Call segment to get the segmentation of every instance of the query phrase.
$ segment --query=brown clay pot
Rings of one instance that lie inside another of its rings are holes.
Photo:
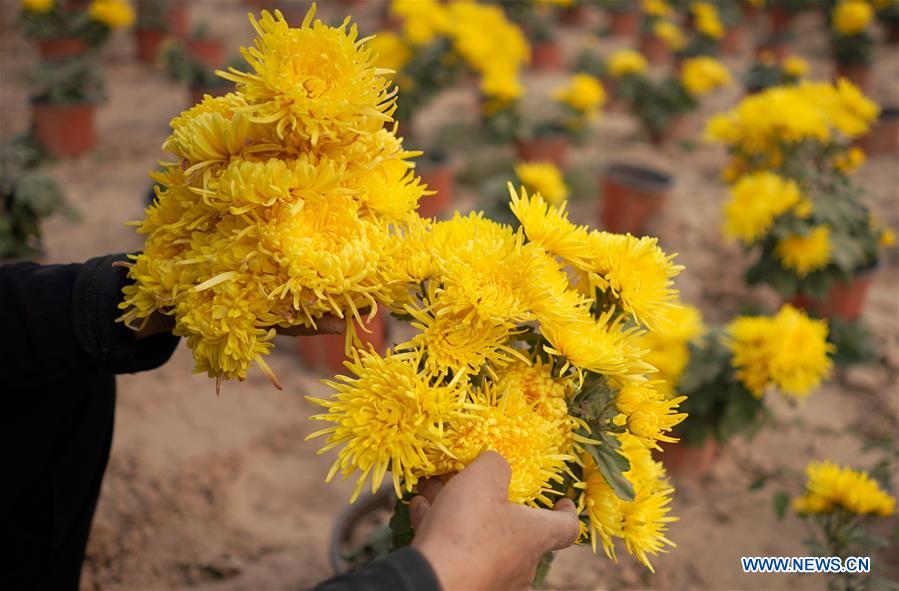
[[[424,218],[439,217],[449,210],[454,197],[455,183],[455,177],[453,168],[449,162],[435,164],[426,164],[417,169],[422,183],[426,185],[430,191],[435,191],[430,195],[424,195],[419,202],[419,215]]]
[[[224,46],[219,40],[203,38],[193,38],[186,41],[185,46],[190,56],[194,59],[212,69],[220,67],[224,62]]]
[[[562,11],[560,17],[560,21],[564,26],[571,27],[578,27],[586,23],[589,18],[589,6],[585,3],[578,3]]]
[[[672,176],[662,171],[647,167],[619,163],[610,165],[601,179],[601,212],[600,217],[601,225],[610,232],[642,235],[649,220],[663,209],[669,198],[673,180]]]
[[[794,15],[782,7],[774,6],[769,9],[770,28],[772,32],[779,33],[788,29],[794,20]]]
[[[656,147],[689,140],[693,136],[694,128],[694,118],[688,114],[676,115],[663,130],[659,132],[651,132],[650,137],[651,143]]]
[[[561,45],[555,41],[547,41],[533,43],[531,54],[531,65],[535,70],[550,71],[558,71],[562,69],[564,62]]]
[[[139,28],[135,30],[135,34],[137,49],[137,57],[140,62],[147,64],[152,64],[156,63],[161,47],[168,37],[168,32],[162,29],[143,29]]]
[[[84,54],[87,50],[87,45],[83,39],[75,37],[69,38],[39,39],[38,44],[39,54],[42,59],[47,60],[56,60],[74,57]]]
[[[89,103],[69,105],[57,105],[35,102],[32,105],[32,114],[35,133],[38,140],[51,155],[58,157],[77,156],[91,150],[96,144],[94,121],[94,114],[95,106]]]
[[[695,446],[688,445],[683,442],[663,445],[663,452],[655,454],[655,460],[662,462],[669,474],[684,477],[701,477],[708,473],[714,465],[719,455],[720,445],[714,438],[707,438],[701,445]]]
[[[899,43],[899,23],[895,22],[891,22],[887,27],[886,34],[886,42],[889,44],[895,44]]]
[[[789,52],[789,46],[785,39],[781,37],[773,37],[775,38],[770,38],[759,44],[756,48],[756,59],[761,58],[764,52],[770,52],[775,58],[779,62],[785,59]]]
[[[862,313],[870,286],[874,279],[878,268],[877,266],[864,270],[858,271],[850,282],[836,282],[826,296],[821,300],[799,293],[789,302],[795,306],[811,312],[820,317],[829,318],[839,318],[852,321],[858,318]]]
[[[181,39],[186,37],[188,29],[188,14],[187,9],[183,2],[178,2],[169,8],[166,13],[166,19],[169,24],[169,30],[172,36]]]
[[[742,52],[744,45],[746,31],[744,26],[738,24],[727,28],[725,35],[721,41],[720,46],[721,52],[726,55],[737,55]]]
[[[885,107],[881,112],[877,121],[868,134],[858,140],[858,145],[867,153],[871,155],[888,154],[896,155],[899,150],[899,107]]]
[[[639,50],[651,64],[660,64],[669,63],[672,57],[671,52],[664,40],[653,34],[649,33],[645,33],[640,36],[639,46]]]
[[[866,94],[869,87],[871,69],[869,65],[861,64],[846,65],[837,63],[835,73],[835,79],[846,78]]]
[[[345,351],[345,335],[330,335],[297,336],[297,351],[304,364],[310,369],[330,373],[341,373],[345,371],[343,363],[347,358]],[[378,352],[383,354],[387,346],[387,331],[386,312],[381,310],[375,316],[370,323],[366,324],[368,332],[362,329],[357,322],[356,331],[365,347],[370,343]],[[363,321],[368,318],[363,313]]]
[[[519,160],[524,161],[536,161],[551,162],[560,168],[564,169],[567,161],[567,156],[569,141],[566,136],[560,134],[543,136],[533,138],[516,140],[516,153]]]
[[[200,103],[207,94],[216,97],[225,96],[229,91],[229,86],[217,86],[215,87],[189,87],[190,106]]]
[[[609,25],[610,31],[613,36],[631,36],[636,34],[640,23],[640,14],[634,9],[629,9],[625,10],[618,10],[606,12],[609,18]]]

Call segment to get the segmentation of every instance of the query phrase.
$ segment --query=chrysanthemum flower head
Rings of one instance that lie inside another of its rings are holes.
[[[693,96],[702,96],[718,88],[726,86],[732,81],[728,70],[722,63],[715,59],[707,56],[700,56],[685,60],[680,77],[681,82],[686,90]]]
[[[608,63],[609,72],[615,78],[620,78],[624,76],[640,74],[644,73],[648,67],[646,60],[639,52],[628,49],[623,49],[615,52],[610,56]]]
[[[621,389],[616,398],[616,406],[623,418],[622,423],[627,425],[628,431],[641,443],[647,447],[662,450],[657,442],[678,442],[668,433],[688,416],[684,413],[676,412],[678,405],[688,397],[682,396],[668,399],[657,388],[658,382],[645,380],[628,383]]]
[[[725,234],[732,238],[737,238],[745,244],[753,244],[766,234],[776,217],[791,211],[801,216],[808,210],[808,203],[800,191],[798,184],[794,181],[771,172],[765,171],[742,176],[731,188],[731,198],[725,206]]]
[[[654,35],[663,41],[670,51],[679,51],[684,48],[686,44],[686,40],[683,32],[676,23],[666,20],[658,20],[653,26],[652,31]]]
[[[88,14],[91,19],[104,25],[112,29],[128,27],[134,22],[135,18],[134,10],[129,3],[123,0],[92,0],[88,8]]]
[[[606,98],[605,91],[600,81],[589,74],[580,73],[572,76],[568,85],[557,89],[553,95],[556,100],[560,101],[589,118],[595,117],[598,113]]]
[[[799,277],[805,277],[809,273],[826,267],[831,260],[830,227],[822,225],[814,228],[804,235],[790,235],[780,240],[775,247],[775,254],[781,262],[783,266],[796,272]]]
[[[521,183],[531,191],[540,195],[552,205],[558,205],[568,197],[568,188],[560,170],[552,162],[521,162],[515,166],[515,173]]]
[[[840,0],[833,9],[832,18],[833,28],[841,35],[847,36],[857,34],[863,31],[873,18],[874,12],[870,4],[864,0]]]
[[[831,513],[838,509],[842,509],[858,515],[870,515],[889,516],[895,513],[896,500],[879,486],[877,482],[866,473],[837,465],[828,461],[810,463],[806,468],[807,478],[805,496],[793,498],[793,509],[798,513],[804,514]]]

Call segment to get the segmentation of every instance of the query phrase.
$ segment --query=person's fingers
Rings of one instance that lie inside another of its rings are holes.
[[[419,483],[418,488],[419,494],[426,498],[431,503],[433,503],[439,493],[445,485],[441,478],[433,477],[425,480]]]
[[[412,524],[413,530],[418,530],[422,522],[429,511],[432,504],[423,496],[419,495],[412,498],[409,505],[410,519]]]
[[[483,452],[469,465],[450,481],[458,486],[463,486],[476,488],[506,500],[508,496],[508,489],[511,479],[511,468],[506,460],[497,452],[489,450]]]
[[[346,320],[332,315],[326,315],[316,320],[316,328],[308,327],[300,325],[288,327],[277,327],[277,333],[281,335],[290,336],[309,336],[319,334],[343,334],[346,329]]]
[[[542,540],[546,550],[558,550],[568,547],[576,541],[580,531],[576,506],[571,499],[563,498],[558,501],[552,510],[544,509],[529,509],[532,518],[536,537]]]

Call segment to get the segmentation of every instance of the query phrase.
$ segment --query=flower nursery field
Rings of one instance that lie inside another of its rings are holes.
[[[218,397],[211,379],[191,373],[194,358],[182,345],[167,365],[150,373],[120,377],[115,438],[82,574],[83,589],[303,589],[332,574],[328,556],[332,528],[352,491],[351,483],[323,483],[334,456],[316,456],[319,442],[303,440],[316,426],[306,418],[317,411],[303,396],[327,394],[320,375],[303,367],[294,338],[280,336],[268,361],[285,387],[279,392],[260,371],[251,371],[245,383],[225,382]],[[774,398],[773,422],[751,440],[740,436],[726,445],[709,473],[701,477],[674,476],[673,524],[667,536],[678,545],[653,559],[654,575],[622,551],[617,566],[604,558],[594,559],[588,545],[560,552],[546,583],[549,589],[822,589],[822,579],[814,575],[742,574],[740,556],[803,556],[806,531],[796,516],[776,517],[773,500],[777,492],[800,493],[807,463],[820,459],[866,467],[882,460],[883,452],[870,444],[899,434],[899,249],[886,249],[863,314],[879,350],[876,362],[833,371],[831,379],[796,408]],[[76,222],[53,218],[45,226],[46,263],[76,262],[104,253],[140,250],[143,240],[125,223],[141,218],[149,180],[146,173],[160,160],[170,118],[187,106],[187,92],[154,68],[134,62],[132,36],[119,32],[102,54],[110,96],[97,114],[98,146],[92,154],[53,163],[50,170],[82,217]],[[604,111],[586,143],[573,150],[569,167],[590,181],[569,196],[573,222],[598,226],[595,179],[611,160],[651,164],[676,176],[670,203],[648,229],[685,269],[676,281],[683,300],[700,308],[708,323],[723,322],[744,311],[761,307],[776,310],[781,300],[765,287],[747,288],[742,277],[749,259],[738,245],[721,235],[722,209],[728,190],[719,173],[727,160],[723,147],[696,140],[688,145],[653,146],[636,138],[636,123],[622,110]],[[0,48],[0,135],[4,140],[27,129],[27,90],[21,79],[36,56],[15,25],[17,6],[4,1]],[[867,192],[867,201],[884,226],[899,229],[899,154],[871,155],[855,176]],[[207,20],[212,31],[228,41],[230,51],[251,41],[243,3],[227,0],[196,0],[190,3],[190,19]],[[829,79],[832,67],[823,23],[817,14],[800,15],[791,51],[809,60],[811,79]],[[416,118],[417,131],[425,136],[447,121],[476,118],[477,100],[473,89],[459,86],[442,94]],[[870,96],[880,104],[899,104],[899,49],[878,44]],[[699,120],[734,105],[744,93],[738,77],[752,62],[749,48],[743,54],[722,57],[737,82],[702,103]],[[568,58],[589,42],[609,51],[629,44],[623,38],[585,38],[599,23],[573,28],[561,37]],[[537,100],[565,82],[566,74],[526,71],[527,100]],[[471,186],[460,185],[454,207],[464,212],[483,207]],[[371,32],[376,4],[363,2],[352,9],[363,33]],[[899,579],[899,559],[874,561],[875,571]],[[334,23],[348,4],[321,2],[320,13]],[[895,516],[880,523],[883,535],[896,537],[899,525]],[[470,165],[455,154],[459,168]]]

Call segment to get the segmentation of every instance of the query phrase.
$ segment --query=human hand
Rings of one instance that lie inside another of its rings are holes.
[[[318,334],[344,334],[346,327],[346,321],[333,315],[326,315],[316,320],[316,328],[302,326],[282,327],[276,327],[276,331],[279,335],[294,336],[310,336]],[[175,325],[174,316],[154,312],[147,320],[141,328],[135,331],[135,338],[139,340],[165,332],[171,332]]]
[[[539,560],[546,551],[565,548],[575,541],[580,531],[575,504],[567,497],[557,502],[553,510],[531,508],[508,501],[508,488],[511,476],[510,466],[500,454],[488,450],[445,484],[435,477],[424,482],[419,487],[420,494],[410,502],[410,514],[415,534],[412,546],[420,551],[431,564],[444,591],[463,590],[519,590],[529,588],[534,577]]]

